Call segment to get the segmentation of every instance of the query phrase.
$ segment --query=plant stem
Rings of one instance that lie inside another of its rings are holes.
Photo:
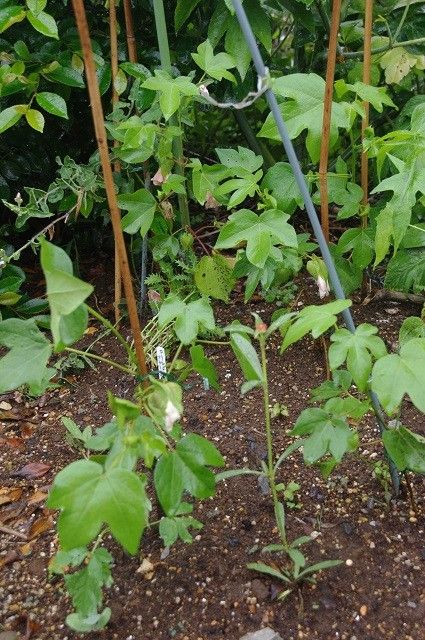
[[[419,38],[397,42],[393,42],[381,47],[372,50],[370,55],[373,55],[386,52],[394,48],[399,47],[403,47],[417,45],[425,43],[425,37],[421,37]],[[360,59],[364,57],[364,51],[359,51],[355,52],[342,52],[341,54],[343,58],[358,58]]]
[[[100,361],[104,363],[112,366],[134,377],[134,371],[129,368],[107,358],[81,350],[69,347],[64,348],[67,352],[74,353],[83,357]]]
[[[183,343],[181,341],[176,351],[172,361],[168,369],[168,373],[171,373],[180,354],[183,347]]]
[[[279,503],[278,495],[276,490],[275,473],[273,459],[273,439],[269,403],[269,393],[266,350],[266,339],[264,334],[260,334],[259,339],[263,379],[262,383],[263,393],[264,413],[267,447],[267,462],[268,472],[267,476],[269,481],[275,513],[277,512],[277,507]],[[280,527],[278,528],[283,546],[287,548],[287,542],[286,531]],[[284,505],[280,503],[283,509]]]
[[[162,68],[171,75],[172,70],[169,43],[163,0],[153,0],[153,4],[157,37],[161,63]],[[173,141],[174,156],[176,161],[175,170],[177,174],[184,177],[184,160],[182,135],[175,137]],[[185,194],[178,194],[178,200],[181,217],[182,227],[190,227],[190,218],[187,197]],[[178,118],[175,115],[170,118],[169,122],[171,126],[179,126]]]
[[[33,243],[40,235],[44,234],[53,227],[59,222],[66,219],[75,209],[75,205],[71,210],[60,216],[51,222],[33,236],[21,247],[8,257],[8,261],[11,261],[12,259],[19,258],[21,252],[33,244]]]
[[[196,342],[202,344],[212,345],[223,346],[230,345],[230,341],[214,341],[201,339],[197,339]]]
[[[393,40],[396,41],[402,29],[405,22],[410,8],[411,0],[407,0],[403,13],[398,26],[394,34]]]
[[[130,361],[134,362],[135,359],[133,350],[122,335],[110,321],[95,310],[91,307],[87,305],[88,310],[90,314],[95,318],[116,337],[121,344],[122,344],[126,351]]]

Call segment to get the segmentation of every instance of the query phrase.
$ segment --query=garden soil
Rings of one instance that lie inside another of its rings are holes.
[[[372,475],[377,462],[382,459],[382,446],[372,417],[360,427],[361,445],[358,455],[349,455],[326,482],[316,468],[303,465],[301,453],[296,453],[281,467],[281,482],[297,482],[301,487],[296,507],[287,511],[289,538],[313,534],[314,540],[306,549],[310,562],[340,558],[343,564],[320,575],[316,585],[306,585],[283,602],[278,599],[282,584],[245,568],[248,562],[271,560],[278,566],[279,556],[262,556],[261,547],[278,541],[267,487],[259,486],[256,478],[242,477],[219,483],[216,497],[196,505],[194,515],[205,524],[191,544],[177,543],[169,552],[164,549],[154,526],[144,534],[139,556],[129,557],[111,540],[106,541],[115,559],[113,586],[106,590],[105,604],[113,610],[108,629],[88,636],[97,640],[210,640],[218,639],[237,640],[246,633],[268,625],[281,634],[283,640],[425,640],[425,542],[424,533],[425,479],[411,476],[414,503],[404,490],[399,500],[387,500],[384,486]],[[0,396],[0,640],[74,640],[80,637],[65,626],[65,616],[72,610],[60,578],[48,578],[48,563],[58,547],[54,527],[55,513],[44,508],[45,497],[56,473],[79,455],[67,438],[59,417],[69,416],[82,426],[100,426],[109,419],[106,391],[131,399],[133,380],[102,364],[68,376],[59,387],[34,400],[18,392]],[[225,456],[227,468],[258,468],[266,453],[261,396],[258,391],[240,397],[241,373],[228,347],[207,347],[220,375],[221,392],[205,391],[199,376],[190,378],[191,387],[186,393],[183,427],[211,439]],[[278,338],[269,343],[268,357],[272,403],[282,403],[288,411],[273,420],[275,450],[279,454],[292,438],[287,434],[309,399],[309,389],[324,381],[326,373],[322,342],[307,338],[280,356]],[[355,321],[376,323],[389,346],[396,344],[399,325],[406,316],[420,313],[413,303],[383,301],[354,306]],[[246,306],[236,293],[231,304],[217,308],[217,319],[222,325],[234,319],[251,324],[254,310],[267,322],[273,309],[259,299]],[[111,297],[103,283],[112,281],[100,267],[87,268],[84,275],[96,285],[97,298],[91,303],[111,317]],[[409,402],[404,403],[402,420],[416,432],[425,434],[425,426]],[[318,302],[314,282],[300,281],[299,307]],[[95,343],[96,354],[117,357],[118,347],[109,336]],[[83,345],[92,342],[102,331],[92,323]],[[151,519],[161,517],[156,506]]]

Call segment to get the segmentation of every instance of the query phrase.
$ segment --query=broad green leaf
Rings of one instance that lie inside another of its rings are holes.
[[[199,498],[206,498],[212,496],[215,490],[215,476],[206,466],[224,467],[224,460],[214,445],[204,438],[196,434],[189,434],[179,441],[175,450],[161,457],[155,468],[154,477],[155,488],[159,500],[166,514],[171,515],[176,514],[181,502],[183,491],[187,491],[191,496]]]
[[[119,96],[124,93],[127,87],[127,79],[125,74],[122,69],[119,69],[115,77],[114,82],[114,88],[118,96]]]
[[[289,163],[283,162],[278,162],[268,170],[263,180],[261,185],[263,189],[268,189],[276,200],[278,208],[291,215],[297,207],[304,208],[304,202],[295,179],[293,171]]]
[[[35,109],[28,109],[25,114],[26,119],[29,125],[34,129],[42,133],[44,129],[44,124],[45,122],[43,114],[39,111]]]
[[[390,457],[394,462],[400,472],[408,470],[420,474],[425,474],[425,438],[418,434],[415,434],[404,426],[400,426],[392,429],[386,429],[383,433],[383,441],[386,449]]]
[[[278,210],[268,210],[259,215],[247,209],[243,209],[230,215],[227,222],[221,230],[215,246],[219,249],[224,249],[236,247],[242,243],[246,243],[246,254],[249,261],[256,266],[262,269],[272,251],[272,247],[278,244],[291,247],[297,247],[297,238],[294,228],[287,221],[289,216]]]
[[[194,10],[201,0],[177,0],[177,3],[174,15],[174,24],[177,33],[188,19]]]
[[[199,530],[203,527],[202,523],[191,516],[181,516],[173,518],[167,517],[161,519],[159,525],[159,533],[166,547],[171,546],[179,538],[186,543],[191,543],[193,540],[192,536],[189,531],[189,528]]]
[[[235,60],[229,55],[223,52],[214,55],[213,48],[208,40],[197,46],[197,53],[191,53],[192,57],[197,65],[208,75],[213,78],[220,81],[224,78],[232,82],[236,83],[236,80],[233,74],[227,70],[233,68],[236,66]]]
[[[305,410],[300,414],[290,435],[310,436],[304,440],[303,449],[303,453],[304,459],[307,464],[312,464],[324,456],[328,453],[334,457],[339,462],[346,452],[354,449],[357,444],[356,435],[350,428],[345,420],[340,418],[336,418],[324,410],[319,408],[310,408]]]
[[[117,199],[119,208],[129,212],[122,218],[121,224],[124,231],[130,234],[134,234],[138,231],[143,238],[150,228],[152,224],[157,205],[157,202],[153,195],[146,189],[142,188],[133,193],[119,195]]]
[[[342,255],[350,251],[353,263],[359,268],[364,269],[372,262],[374,254],[374,246],[373,233],[371,229],[366,229],[358,227],[356,228],[348,229],[343,233],[338,242],[338,250]]]
[[[136,473],[116,467],[105,471],[101,465],[88,460],[80,460],[72,463],[59,472],[54,481],[48,500],[48,507],[62,510],[58,522],[58,529],[60,544],[65,550],[78,546],[85,546],[98,535],[103,523],[107,524],[116,540],[133,556],[137,552],[142,533],[147,523],[150,504],[145,492],[144,483]]]
[[[79,571],[65,576],[65,582],[68,592],[71,596],[74,607],[82,617],[87,617],[97,613],[98,609],[102,603],[102,586],[112,584],[111,572],[110,569],[113,559],[110,553],[105,548],[97,548],[91,556],[89,561],[85,567]]]
[[[408,250],[399,250],[397,254],[389,261],[385,278],[384,284],[387,289],[402,291],[407,293],[411,291],[415,293],[421,293],[425,288],[425,249]]]
[[[47,4],[47,0],[26,0],[26,4],[29,10],[35,15],[37,15],[44,10]]]
[[[415,406],[425,414],[425,338],[414,338],[401,346],[400,353],[388,355],[378,360],[373,367],[371,385],[386,412],[391,415],[396,412],[405,394],[409,396]]]
[[[46,111],[56,116],[68,119],[67,106],[65,100],[59,95],[55,93],[47,92],[41,92],[36,94],[36,100],[40,107],[41,107]]]
[[[203,347],[200,345],[195,345],[191,347],[190,352],[193,369],[202,376],[207,379],[211,387],[217,391],[221,390],[219,386],[217,372],[213,364],[205,355]]]
[[[79,88],[84,88],[85,86],[83,78],[81,72],[71,67],[59,66],[53,70],[46,73],[46,77],[48,80],[69,86]]]
[[[93,614],[84,619],[79,613],[71,613],[66,618],[66,624],[73,630],[79,633],[87,633],[104,629],[110,620],[112,612],[110,608],[106,607],[100,614]]]
[[[47,295],[51,312],[51,329],[56,350],[62,349],[65,345],[70,344],[81,336],[87,325],[87,312],[80,307],[84,301],[93,291],[92,286],[73,276],[72,262],[64,250],[50,243],[42,237],[40,241],[41,248],[40,258],[43,271],[46,279]]]
[[[196,285],[201,294],[228,302],[230,293],[234,287],[235,283],[235,279],[232,274],[233,270],[224,256],[217,254],[210,256],[203,256],[195,268],[194,276]]]
[[[251,62],[251,55],[247,44],[238,22],[236,16],[230,16],[226,24],[225,39],[224,43],[226,52],[229,54],[236,63],[236,67],[243,82],[245,78]]]
[[[27,13],[27,18],[30,23],[34,29],[46,36],[51,38],[58,39],[58,28],[56,22],[52,16],[42,11],[36,15],[29,10]]]
[[[399,335],[399,342],[401,346],[406,343],[410,340],[414,338],[425,338],[425,322],[424,318],[412,316],[405,319],[402,324],[400,328]]]
[[[8,129],[18,122],[27,109],[27,105],[16,105],[7,108],[0,112],[0,134]]]
[[[174,330],[180,341],[184,344],[190,344],[195,340],[199,332],[203,330],[207,330],[212,331],[215,327],[215,323],[212,308],[208,301],[202,298],[188,303],[184,302],[175,294],[170,294],[164,301],[160,309],[158,316],[158,321],[160,326],[164,326],[174,320]]]
[[[377,336],[378,329],[372,325],[368,324],[360,324],[353,333],[344,328],[337,329],[331,337],[332,344],[329,349],[329,362],[331,369],[338,369],[342,364],[346,362],[348,370],[351,374],[355,383],[360,391],[365,391],[372,368],[372,357],[376,360],[386,355],[387,351],[385,344],[382,339]]]
[[[23,385],[38,387],[48,375],[47,363],[52,352],[52,348],[50,343],[37,327],[35,319],[22,320],[17,318],[11,318],[0,322],[0,344],[10,350],[0,360],[0,393],[16,389]]]
[[[298,341],[311,331],[313,338],[317,338],[337,323],[337,314],[351,306],[351,300],[338,300],[327,304],[316,306],[310,306],[306,307],[299,313],[298,317],[295,321],[289,328],[285,335],[282,345],[282,351],[286,349],[292,344]]]
[[[385,70],[385,79],[388,84],[400,84],[401,81],[417,63],[417,56],[411,54],[403,47],[393,47],[379,58],[380,67]]]
[[[20,22],[25,19],[26,13],[24,7],[15,5],[0,8],[0,33],[2,33],[14,24]]]
[[[215,150],[220,161],[223,165],[234,172],[237,176],[236,169],[241,169],[250,173],[254,173],[262,167],[263,161],[262,156],[257,155],[250,149],[244,147],[238,146],[238,150],[230,148],[216,148]]]
[[[385,87],[377,87],[365,84],[362,82],[356,82],[353,84],[346,84],[344,80],[340,80],[335,83],[336,92],[340,98],[348,92],[354,92],[362,101],[370,103],[377,112],[382,113],[384,105],[394,107],[396,106],[389,96]]]
[[[288,99],[279,107],[287,125],[291,139],[297,138],[307,128],[306,146],[312,161],[318,162],[320,155],[320,151],[322,136],[323,110],[325,87],[325,81],[319,76],[313,73],[309,74],[301,74],[297,73],[284,76],[274,80],[273,87],[277,95]],[[333,102],[330,135],[331,149],[335,144],[339,135],[339,128],[350,129],[349,104],[341,102]],[[280,141],[280,136],[275,122],[271,113],[267,118],[258,136]]]

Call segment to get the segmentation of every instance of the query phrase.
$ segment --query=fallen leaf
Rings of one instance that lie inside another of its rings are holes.
[[[29,504],[36,504],[40,502],[44,502],[47,498],[48,494],[42,491],[38,490],[36,490],[33,495],[29,498],[28,503]]]
[[[6,504],[12,502],[19,500],[22,494],[22,489],[18,487],[4,487],[0,489],[0,505]]]
[[[136,571],[137,573],[141,573],[147,580],[151,580],[154,574],[154,565],[146,558],[144,558],[140,566]]]
[[[25,450],[25,443],[23,439],[15,436],[10,437],[6,438],[3,440],[9,447],[20,450],[21,451]]]
[[[5,421],[17,421],[21,419],[18,414],[14,411],[8,411],[0,410],[0,420]]]
[[[84,332],[84,335],[92,335],[98,332],[98,331],[97,327],[93,326],[89,326]]]
[[[19,555],[16,550],[10,550],[5,556],[1,556],[0,559],[0,568],[9,564],[16,561],[19,557]],[[2,636],[0,633],[0,640],[2,640]]]
[[[0,409],[5,411],[9,411],[12,409],[12,405],[10,403],[3,401],[1,402],[0,403]]]
[[[33,433],[36,427],[36,425],[30,422],[24,422],[20,427],[20,431],[21,437],[25,439],[30,437]]]
[[[47,473],[50,470],[51,466],[44,463],[38,462],[29,463],[17,471],[11,474],[13,476],[18,476],[23,477],[29,479],[33,479],[41,477]]]
[[[28,535],[29,538],[32,539],[39,536],[43,533],[47,531],[52,528],[53,524],[53,520],[51,516],[43,516],[33,522],[29,530]]]
[[[21,544],[20,550],[21,554],[25,557],[29,556],[32,553],[34,542],[29,542],[22,545]]]
[[[36,633],[41,630],[41,625],[32,618],[28,617],[27,619],[26,630],[24,638],[24,640],[29,640],[34,636],[32,635]]]

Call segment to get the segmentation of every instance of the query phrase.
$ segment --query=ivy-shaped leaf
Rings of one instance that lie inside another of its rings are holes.
[[[157,91],[159,92],[159,101],[160,107],[165,119],[168,120],[179,108],[182,100],[184,96],[195,97],[199,95],[199,90],[192,82],[190,78],[185,76],[180,76],[176,78],[172,78],[165,70],[155,70],[155,76],[146,79],[142,86],[144,88]]]
[[[291,432],[291,435],[306,436],[310,436],[304,440],[303,447],[303,453],[304,459],[307,464],[312,464],[324,456],[328,453],[339,462],[347,451],[351,451],[356,448],[358,439],[356,433],[352,431],[345,420],[334,416],[323,409],[317,408],[309,408],[302,412],[296,422],[294,427]]]
[[[425,438],[418,434],[415,434],[404,426],[400,426],[395,428],[385,430],[383,434],[383,441],[386,449],[390,457],[394,462],[400,472],[408,470],[420,474],[425,474]]]
[[[52,346],[38,328],[34,319],[23,320],[16,318],[11,318],[0,322],[0,344],[10,350],[0,360],[0,394],[10,390],[16,389],[23,385],[28,385],[36,390],[48,376],[50,371],[47,367],[48,360],[52,352]]]
[[[355,266],[364,269],[372,262],[374,254],[374,247],[373,230],[358,227],[356,228],[348,229],[343,233],[338,242],[338,251],[342,254],[349,252],[351,252],[351,258]]]
[[[175,294],[170,294],[164,301],[160,309],[158,316],[158,323],[162,327],[168,324],[174,320],[174,331],[181,342],[186,345],[190,344],[194,341],[201,330],[212,331],[215,327],[215,322],[212,308],[208,301],[203,298],[187,303],[183,301]]]
[[[318,162],[320,155],[320,150],[322,138],[323,110],[324,105],[325,81],[319,76],[315,74],[303,74],[295,73],[276,79],[273,84],[273,88],[276,94],[289,99],[279,106],[287,126],[291,139],[297,138],[307,128],[306,146],[312,161]],[[332,103],[332,116],[330,134],[330,143],[333,148],[339,136],[339,128],[350,129],[350,120],[349,116],[350,106],[345,102]],[[258,136],[280,141],[280,136],[272,114],[269,114]]]
[[[152,224],[157,205],[155,197],[146,189],[142,188],[133,193],[127,194],[120,194],[117,199],[119,208],[129,212],[122,218],[121,224],[123,229],[126,233],[133,234],[139,232],[142,237],[146,235]]]
[[[103,523],[107,524],[116,540],[133,556],[137,551],[142,533],[147,523],[150,504],[145,492],[145,485],[141,478],[134,472],[116,467],[106,470],[99,464],[89,460],[79,460],[64,468],[55,478],[48,500],[49,508],[60,509],[61,513],[58,520],[58,530],[61,547],[66,550],[74,547],[87,545],[97,536]]]
[[[371,383],[372,389],[377,395],[385,411],[390,415],[396,412],[405,394],[409,396],[415,406],[425,414],[425,338],[415,338],[402,345],[399,354],[391,354],[379,359],[373,367]]]
[[[343,363],[347,362],[347,369],[351,374],[355,383],[360,391],[365,391],[372,368],[372,357],[376,360],[386,355],[387,351],[384,341],[377,336],[378,329],[372,325],[368,324],[360,324],[353,333],[344,328],[337,329],[331,337],[332,344],[329,349],[329,362],[331,369],[338,369]]]
[[[289,328],[286,333],[281,347],[282,351],[286,349],[292,344],[298,341],[311,331],[313,338],[317,338],[326,331],[336,324],[337,318],[337,314],[351,306],[352,302],[349,300],[337,300],[327,304],[316,306],[307,306],[299,313],[297,318]]]
[[[233,68],[237,65],[234,60],[230,55],[223,52],[214,55],[213,48],[208,40],[206,40],[197,47],[197,53],[191,53],[192,57],[197,65],[208,75],[213,78],[220,81],[224,78],[232,82],[236,83],[236,80],[233,74],[227,70]]]
[[[194,274],[195,283],[201,294],[228,302],[230,293],[235,285],[235,279],[232,273],[233,269],[226,258],[218,253],[212,256],[203,256],[197,265]]]
[[[246,243],[246,256],[253,265],[260,268],[264,267],[268,257],[273,253],[273,248],[276,244],[291,247],[297,247],[297,237],[294,229],[287,221],[290,217],[278,210],[268,210],[259,215],[248,209],[243,209],[230,215],[227,222],[221,230],[215,246],[219,249],[238,247],[241,243]]]
[[[385,287],[391,290],[395,290],[402,291],[407,293],[411,291],[415,293],[422,293],[425,289],[425,249],[403,250],[400,249],[395,256],[391,258],[388,264],[384,282]]]

